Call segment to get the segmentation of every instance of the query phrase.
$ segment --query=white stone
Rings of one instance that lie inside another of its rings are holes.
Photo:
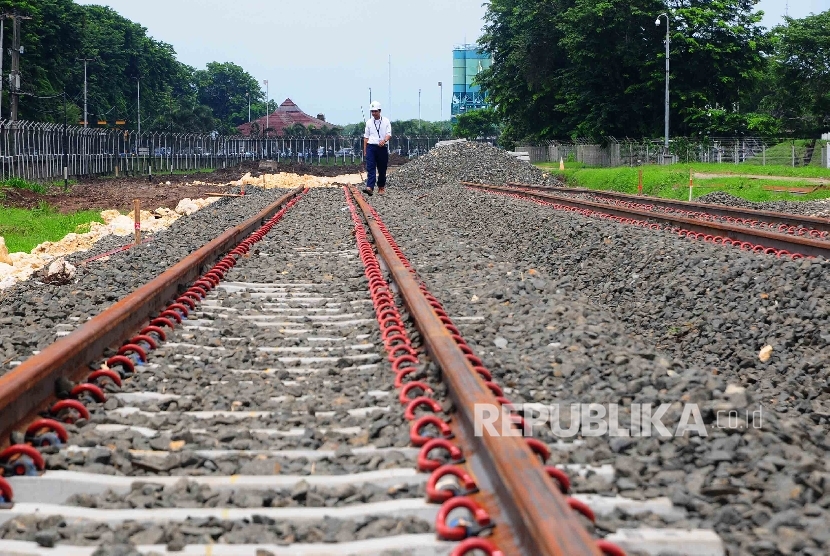
[[[6,247],[4,238],[0,235],[0,262],[9,265],[13,264],[9,256],[8,248]]]

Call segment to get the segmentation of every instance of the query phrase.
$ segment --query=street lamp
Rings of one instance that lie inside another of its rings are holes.
[[[265,135],[267,138],[267,130],[269,127],[269,97],[268,80],[264,80],[263,82],[266,87],[266,126]]]
[[[440,104],[440,121],[443,121],[443,89],[442,82],[439,81],[438,84],[440,91],[440,98],[439,96]]]
[[[665,17],[666,21],[665,57],[665,103],[664,142],[664,158],[669,155],[669,111],[670,107],[669,92],[670,62],[670,25],[668,13],[664,13],[659,15],[654,24],[659,27],[662,23],[660,18]]]

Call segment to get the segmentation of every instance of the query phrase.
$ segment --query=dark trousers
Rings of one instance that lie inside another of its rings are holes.
[[[367,174],[367,187],[374,189],[376,182],[379,188],[384,188],[386,185],[386,177],[389,158],[389,153],[387,147],[381,147],[371,144],[367,146],[366,160]],[[376,176],[376,169],[377,171],[377,179]]]

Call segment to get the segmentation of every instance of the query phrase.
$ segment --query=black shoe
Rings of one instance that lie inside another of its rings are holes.
[[[363,191],[366,194],[370,196],[374,195],[373,194],[373,189],[368,187],[365,187]]]

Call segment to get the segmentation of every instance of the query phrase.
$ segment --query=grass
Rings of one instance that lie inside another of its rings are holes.
[[[764,186],[805,187],[815,187],[815,183],[744,178],[735,177],[704,179],[694,178],[693,197],[698,197],[714,191],[723,191],[738,197],[753,201],[790,200],[800,201],[824,198],[830,198],[830,190],[826,189],[804,195],[781,193],[764,190]],[[737,172],[726,172],[725,166],[735,168],[735,165],[690,164],[692,165],[679,164],[668,166],[643,166],[643,194],[653,196],[674,199],[688,199],[689,169],[693,168],[697,172],[706,172],[724,174]],[[557,164],[539,164],[544,168],[555,167],[555,174],[563,174],[569,184],[590,189],[609,190],[632,194],[637,194],[638,168],[623,167],[617,168],[606,168],[566,167],[565,172],[559,172]],[[770,171],[766,175],[786,175],[781,173],[773,173],[774,167],[756,167]],[[810,171],[814,168],[789,168],[789,170]],[[801,177],[818,177],[810,174],[805,176],[801,173]],[[830,171],[825,169],[825,175],[830,176]],[[753,170],[752,174],[761,174]]]
[[[688,184],[688,173],[691,168],[697,173],[728,174],[744,174],[772,176],[816,178],[830,178],[830,169],[817,166],[797,167],[782,165],[772,165],[760,166],[748,162],[743,164],[691,163],[685,163],[668,166],[643,166],[644,170],[650,168],[655,168],[665,171],[676,171],[680,169],[685,170],[686,181]],[[566,172],[573,170],[588,169],[596,170],[601,168],[590,167],[578,162],[565,162]],[[536,163],[541,168],[559,172],[559,162],[554,162]]]
[[[21,178],[8,178],[8,179],[0,181],[0,190],[3,188],[12,188],[29,190],[39,194],[43,194],[47,192],[49,186],[34,182],[29,182]]]
[[[0,208],[0,236],[4,237],[9,252],[30,252],[35,246],[46,241],[58,241],[69,233],[81,233],[88,232],[91,222],[102,222],[98,211],[84,211],[68,214],[60,214],[46,204],[42,204],[36,209]]]
[[[217,170],[213,168],[197,168],[199,169],[181,170],[174,170],[171,175],[188,175],[204,173],[205,174],[212,173]],[[158,176],[169,175],[170,173],[169,169],[165,170],[160,170],[154,169],[154,176]]]

